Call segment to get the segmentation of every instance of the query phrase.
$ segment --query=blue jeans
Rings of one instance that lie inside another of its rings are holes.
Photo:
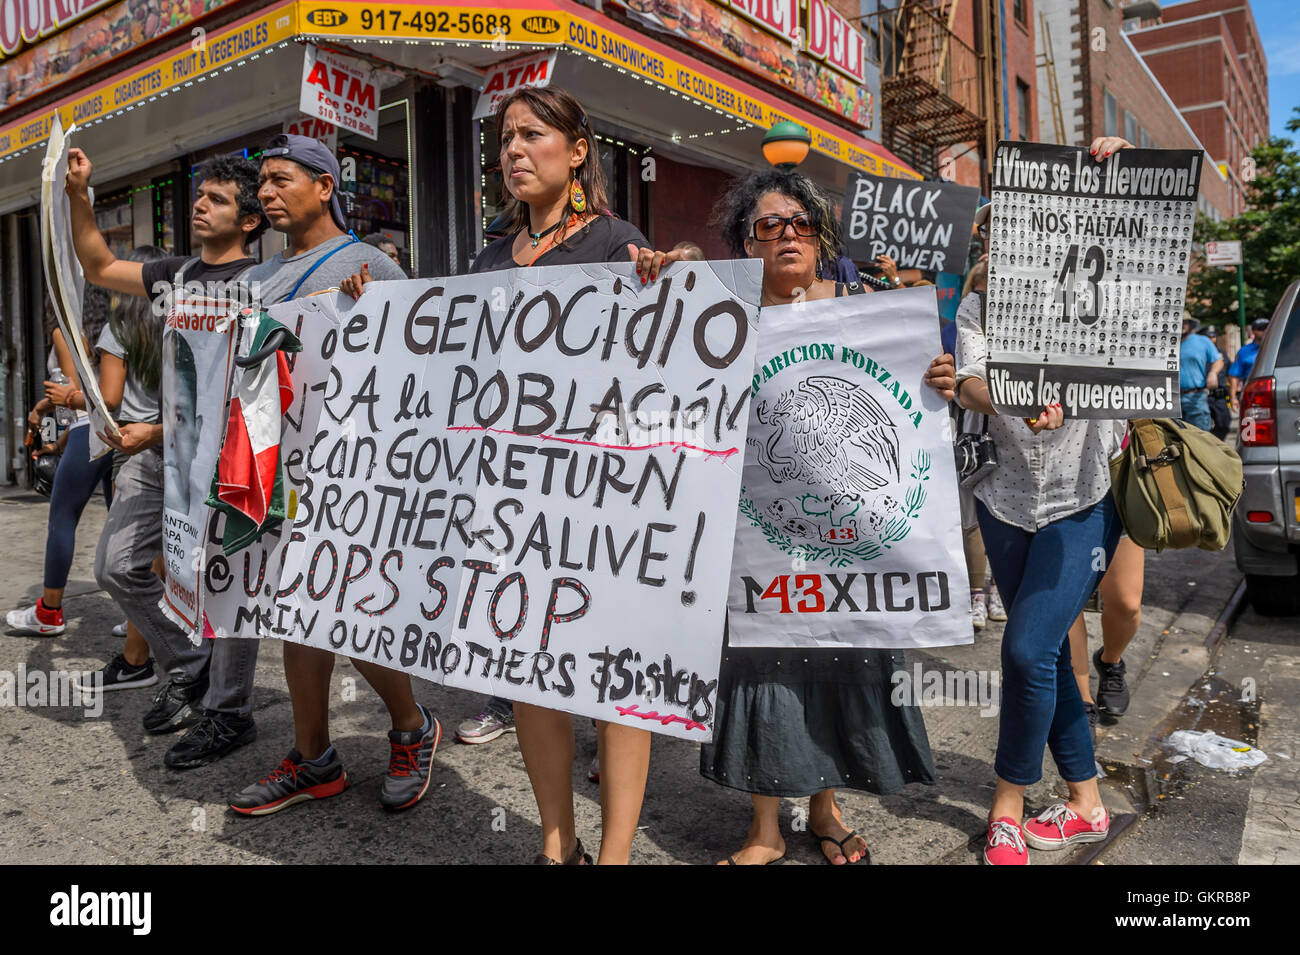
[[[1210,431],[1213,427],[1213,421],[1208,405],[1207,392],[1203,389],[1198,391],[1189,392],[1181,394],[1182,419],[1187,422],[1205,431]]]
[[[1031,533],[998,520],[977,500],[977,513],[988,559],[1008,613],[1001,649],[1002,675],[999,738],[994,767],[998,778],[1017,785],[1030,785],[1041,779],[1043,748],[1048,745],[1063,780],[1080,783],[1096,776],[1095,761],[1087,717],[1071,665],[1068,630],[1099,583],[1114,552],[1123,527],[1109,493],[1100,502]]]
[[[85,507],[97,487],[102,486],[106,503],[111,503],[111,488],[110,473],[113,454],[106,454],[93,461],[89,458],[88,437],[91,425],[87,424],[69,429],[65,450],[59,460],[51,492],[44,563],[43,586],[60,590],[66,587],[75,549],[76,530]]]

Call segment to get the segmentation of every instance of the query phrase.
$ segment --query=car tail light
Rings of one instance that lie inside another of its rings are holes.
[[[1273,519],[1272,513],[1268,511],[1249,511],[1247,514],[1247,521],[1251,523],[1272,523]]]
[[[1241,397],[1240,434],[1242,446],[1277,446],[1276,391],[1275,378],[1271,376],[1250,380]]]

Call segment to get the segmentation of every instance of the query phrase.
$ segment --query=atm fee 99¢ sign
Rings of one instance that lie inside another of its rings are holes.
[[[377,139],[379,92],[371,73],[350,59],[320,50],[309,44],[306,48],[299,107],[301,112],[373,140]]]

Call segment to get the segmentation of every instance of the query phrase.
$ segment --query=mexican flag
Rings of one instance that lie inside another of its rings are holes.
[[[286,327],[261,312],[251,343],[244,354],[256,354],[274,330],[285,332],[280,348],[255,366],[237,371],[238,378],[230,402],[224,439],[207,504],[226,514],[222,551],[228,556],[278,527],[287,514],[280,456],[282,417],[293,401],[293,389],[285,353],[301,351],[301,344]]]

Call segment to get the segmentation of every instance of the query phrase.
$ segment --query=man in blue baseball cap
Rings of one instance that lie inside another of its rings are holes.
[[[273,229],[287,236],[287,248],[247,274],[253,297],[266,307],[340,286],[343,279],[365,268],[375,280],[405,280],[404,273],[393,260],[348,232],[339,199],[340,167],[333,154],[315,139],[288,134],[275,136],[263,150],[258,198]],[[295,745],[275,770],[233,796],[230,807],[243,815],[267,815],[302,801],[336,795],[346,789],[349,780],[329,735],[329,689],[334,660],[331,652],[291,641],[283,645],[284,666],[293,706]],[[389,771],[380,786],[380,802],[388,810],[402,810],[414,806],[426,794],[441,727],[430,711],[415,701],[408,675],[361,659],[352,662],[388,708],[392,722]]]

